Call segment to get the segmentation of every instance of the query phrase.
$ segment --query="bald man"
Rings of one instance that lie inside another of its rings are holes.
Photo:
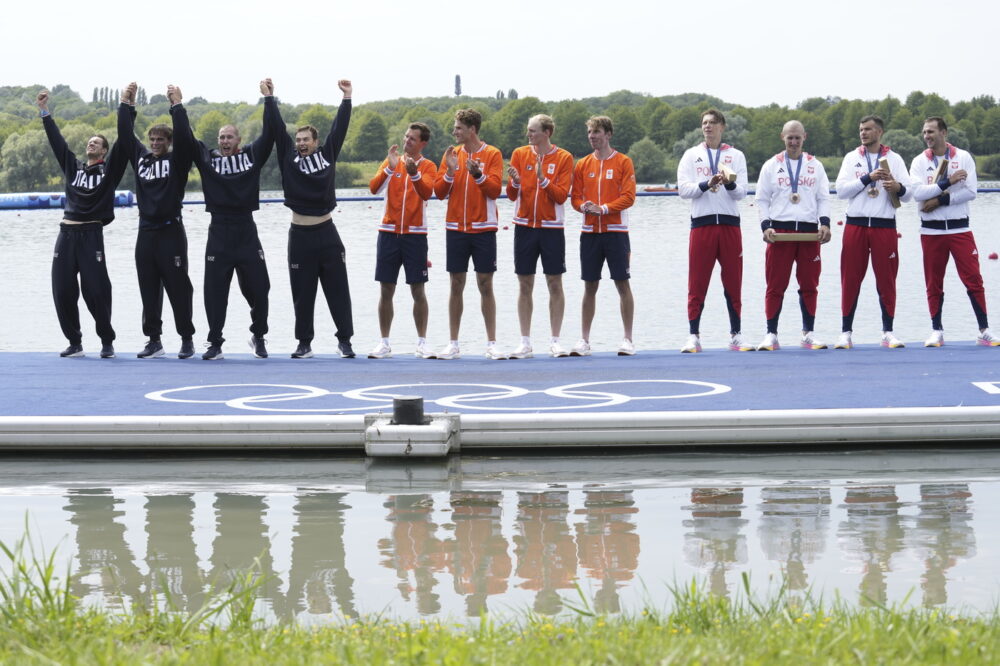
[[[831,239],[829,211],[829,182],[824,168],[818,159],[803,150],[807,134],[803,125],[798,120],[791,120],[784,125],[780,135],[786,149],[768,160],[762,168],[758,180],[756,199],[764,241],[767,245],[765,263],[766,290],[765,305],[767,332],[764,339],[756,348],[761,351],[773,351],[780,348],[777,335],[777,327],[785,292],[790,280],[792,265],[796,265],[796,276],[799,286],[799,302],[802,318],[802,335],[799,346],[806,349],[825,349],[826,345],[813,335],[819,279],[821,270],[820,246]],[[816,233],[816,240],[798,241],[781,240],[781,236],[792,233]]]
[[[175,128],[175,143],[187,142],[200,173],[207,210],[211,215],[205,258],[204,299],[209,329],[207,350],[202,356],[203,360],[221,360],[224,327],[232,278],[235,272],[242,293],[250,306],[251,320],[249,346],[255,358],[267,358],[264,336],[268,329],[269,277],[253,214],[259,207],[259,189],[261,169],[271,153],[274,141],[271,124],[265,122],[260,136],[250,144],[241,147],[241,134],[234,125],[228,124],[218,130],[218,150],[212,150],[194,138],[186,112],[181,105],[180,90],[172,86],[169,91]],[[260,88],[266,107],[276,104],[273,96],[262,81]]]

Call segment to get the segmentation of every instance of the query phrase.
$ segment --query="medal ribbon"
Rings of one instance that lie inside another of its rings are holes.
[[[790,164],[791,160],[786,150],[784,157],[788,168],[789,177],[792,177],[791,184],[791,190],[793,194],[797,193],[799,182],[799,176],[801,171],[802,161],[802,156],[801,154],[797,161],[797,165],[793,178]]]
[[[706,149],[708,154],[708,158],[711,172],[714,175],[718,173],[718,166],[720,157],[721,149],[721,145],[716,151],[715,159],[713,161],[711,149],[706,145]]]

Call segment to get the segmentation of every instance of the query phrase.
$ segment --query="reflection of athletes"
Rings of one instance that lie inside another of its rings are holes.
[[[624,337],[617,353],[621,356],[634,356],[633,330],[634,300],[630,285],[630,240],[628,235],[629,209],[634,204],[636,187],[633,163],[630,158],[614,150],[610,144],[613,133],[613,122],[606,115],[589,118],[586,125],[589,143],[595,151],[578,161],[574,169],[571,206],[583,214],[580,242],[581,276],[584,283],[581,338],[570,354],[574,356],[587,356],[591,354],[590,333],[596,310],[596,297],[605,261],[619,295]]]
[[[415,353],[416,358],[435,358],[425,342],[428,319],[428,305],[425,292],[425,284],[428,280],[426,202],[432,196],[436,169],[431,161],[423,157],[422,151],[431,137],[430,128],[425,123],[416,122],[410,124],[403,138],[403,156],[398,155],[398,145],[391,145],[387,156],[370,182],[370,191],[374,194],[384,193],[385,207],[378,234],[375,279],[381,284],[378,311],[381,340],[378,346],[368,354],[369,358],[389,358],[392,353],[389,337],[394,314],[393,299],[400,268],[404,268],[406,282],[409,286],[413,300],[413,317],[418,337]]]
[[[65,179],[65,209],[54,251],[52,266],[52,283],[56,312],[64,336],[68,339],[69,345],[59,356],[66,357],[84,356],[78,304],[81,291],[88,309],[95,320],[97,333],[102,341],[101,358],[113,358],[115,333],[111,324],[112,292],[104,248],[103,227],[114,219],[114,202],[115,190],[123,175],[128,162],[124,151],[118,149],[117,143],[110,148],[107,139],[101,135],[91,136],[86,145],[86,162],[79,161],[66,143],[48,108],[49,92],[41,91],[36,100],[50,145],[63,171]]]
[[[746,196],[747,182],[746,160],[744,153],[721,141],[726,123],[721,111],[711,108],[702,114],[701,126],[705,141],[685,152],[678,165],[678,195],[691,201],[691,230],[689,238],[688,299],[687,305],[690,336],[681,351],[687,353],[701,352],[700,323],[705,298],[715,264],[720,264],[723,291],[729,315],[731,340],[728,348],[735,351],[752,351],[754,347],[744,342],[741,335],[742,245],[738,202]]]
[[[904,347],[892,332],[896,300],[896,279],[899,263],[895,213],[890,194],[906,202],[914,195],[902,157],[880,142],[885,125],[879,116],[870,115],[860,119],[859,132],[862,145],[845,156],[836,183],[837,197],[848,200],[841,258],[842,308],[842,332],[836,344],[837,349],[853,348],[852,337],[853,322],[862,282],[868,269],[869,258],[874,272],[882,317],[881,346],[891,348]],[[882,159],[887,161],[888,169],[879,166]]]
[[[527,127],[528,145],[515,149],[510,160],[507,194],[510,201],[516,201],[514,253],[515,269],[519,284],[518,311],[522,343],[509,355],[513,359],[533,357],[530,333],[533,305],[533,289],[537,264],[540,256],[549,294],[549,315],[551,335],[550,355],[556,357],[568,356],[568,352],[559,343],[565,300],[561,276],[566,270],[565,258],[564,207],[572,183],[573,159],[570,153],[553,145],[550,140],[555,128],[553,118],[540,114],[529,119]]]
[[[461,357],[458,338],[464,306],[464,291],[470,257],[473,262],[487,337],[486,359],[497,360],[507,358],[496,345],[496,304],[493,288],[493,275],[497,269],[496,250],[497,216],[496,199],[501,192],[503,159],[498,149],[485,143],[478,137],[483,117],[473,108],[456,112],[452,133],[458,145],[448,147],[443,156],[435,180],[435,193],[440,200],[447,199],[446,222],[447,270],[450,276],[449,313],[450,342],[436,357],[443,359],[456,359]]]
[[[767,333],[757,350],[778,350],[777,326],[793,263],[796,267],[802,323],[801,347],[808,349],[823,349],[827,346],[816,339],[813,334],[819,280],[821,267],[820,244],[830,241],[829,182],[824,168],[819,160],[803,151],[806,132],[800,121],[792,120],[784,125],[781,135],[786,150],[769,159],[762,168],[758,180],[756,199],[764,240],[767,244],[765,264],[766,289],[765,302]],[[817,233],[817,240],[803,241],[784,241],[779,237],[785,233]]]
[[[950,256],[954,259],[959,277],[966,288],[979,328],[977,344],[985,346],[999,346],[1000,340],[989,331],[985,295],[975,239],[969,227],[969,203],[977,194],[976,162],[968,152],[957,148],[947,142],[948,132],[946,122],[941,117],[930,117],[923,124],[923,137],[928,149],[914,158],[911,164],[910,176],[914,184],[914,199],[920,204],[921,240],[926,290],[933,331],[924,346],[939,347],[944,344],[942,316],[944,275]]]
[[[187,142],[181,142],[177,150],[170,150],[173,136],[172,128],[164,124],[153,125],[148,131],[149,150],[134,137],[135,98],[137,85],[132,83],[126,86],[124,103],[118,113],[118,135],[126,150],[135,173],[136,193],[139,210],[139,226],[135,252],[135,261],[142,304],[142,329],[148,340],[143,350],[137,354],[138,358],[155,358],[163,355],[162,334],[162,293],[166,293],[172,308],[175,327],[182,340],[178,358],[185,359],[194,355],[193,288],[188,272],[188,245],[182,218],[182,201],[192,161]],[[171,85],[167,90],[170,101],[180,103],[181,91]]]
[[[351,97],[353,88],[350,80],[338,80],[338,86],[344,95],[326,140],[320,145],[317,128],[307,124],[296,129],[294,145],[286,130],[276,102],[265,106],[265,124],[270,125],[270,133],[274,135],[286,206],[293,211],[289,230],[288,253],[289,274],[295,315],[295,335],[298,345],[290,357],[300,359],[313,357],[311,345],[314,335],[314,313],[318,284],[322,287],[327,304],[337,330],[338,350],[341,358],[353,358],[355,354],[350,341],[353,334],[352,306],[346,264],[346,251],[330,214],[336,206],[335,181],[336,163],[348,129],[352,107]],[[272,97],[275,89],[270,78],[261,82],[264,93]]]

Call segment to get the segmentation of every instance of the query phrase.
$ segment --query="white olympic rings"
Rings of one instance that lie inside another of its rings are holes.
[[[694,380],[650,379],[645,380],[612,380],[577,383],[535,390],[502,384],[434,383],[384,385],[337,392],[312,386],[275,384],[226,384],[180,387],[151,392],[145,397],[157,401],[196,404],[221,404],[233,409],[263,412],[292,413],[325,413],[391,410],[393,397],[403,394],[421,394],[427,403],[454,410],[475,410],[529,412],[596,409],[621,405],[634,401],[654,401],[706,397],[730,392],[731,386]],[[614,385],[636,385],[640,384],[684,386],[701,389],[686,393],[655,395],[631,395],[598,388]],[[335,397],[365,403],[359,406],[344,406],[336,405],[317,407],[263,406],[289,401],[314,400]],[[212,397],[230,390],[252,388],[277,389],[260,394],[231,397]],[[434,390],[441,387],[469,387],[480,390],[435,397]],[[530,404],[515,404],[501,402],[520,399],[531,395]],[[200,398],[193,394],[200,391],[209,391],[209,397]],[[568,401],[568,403],[552,405],[552,399]]]

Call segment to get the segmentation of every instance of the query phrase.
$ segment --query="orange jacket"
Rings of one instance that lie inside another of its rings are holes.
[[[503,159],[500,150],[483,142],[477,151],[471,154],[472,158],[482,162],[482,175],[478,180],[472,179],[466,167],[470,155],[463,146],[456,147],[458,167],[453,177],[448,178],[445,157],[441,160],[434,184],[435,195],[442,200],[447,199],[446,228],[450,230],[471,233],[497,231],[497,216],[496,199],[501,193],[502,183]]]
[[[372,194],[384,193],[385,201],[385,211],[378,230],[398,234],[427,234],[425,216],[426,201],[433,195],[433,186],[436,169],[431,161],[423,157],[416,162],[418,173],[411,177],[406,171],[404,156],[401,155],[394,171],[388,167],[388,157],[383,161],[369,185]]]
[[[508,181],[507,195],[510,200],[518,202],[513,220],[515,224],[536,228],[563,228],[565,220],[564,203],[567,199],[572,181],[573,159],[570,153],[553,145],[548,153],[542,157],[542,170],[545,177],[540,183],[536,174],[537,156],[531,145],[516,148],[511,156],[510,165],[518,171],[521,186],[514,186],[512,181]]]
[[[585,214],[581,230],[583,233],[628,232],[628,209],[634,204],[636,193],[636,184],[633,165],[630,158],[616,151],[606,159],[602,160],[593,153],[579,160],[575,166],[571,201],[574,209],[580,211],[583,203],[589,201],[602,206],[605,211],[603,215]]]

